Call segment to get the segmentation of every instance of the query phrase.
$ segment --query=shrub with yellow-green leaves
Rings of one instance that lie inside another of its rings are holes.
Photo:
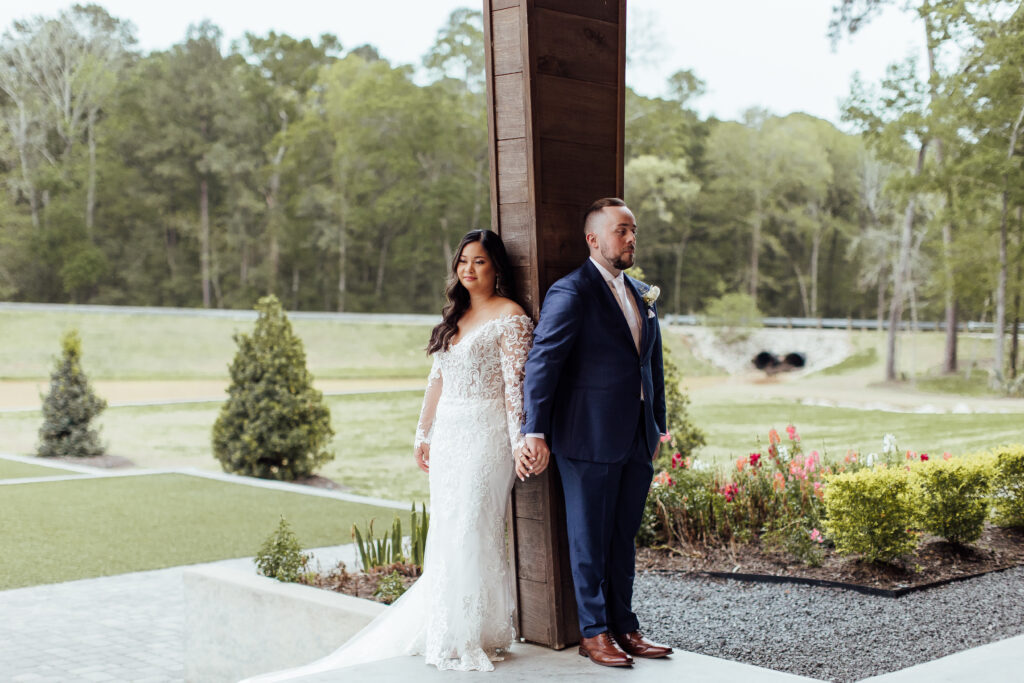
[[[908,472],[902,469],[876,468],[843,473],[828,477],[824,490],[825,528],[839,554],[858,554],[865,560],[887,562],[914,550],[918,540],[914,525],[916,516]]]
[[[991,457],[992,467],[992,503],[994,510],[994,521],[1001,526],[1024,527],[1024,445],[1002,446],[993,450]]]
[[[991,484],[992,469],[983,458],[962,458],[944,461],[937,460],[915,464],[911,471],[910,476],[913,504],[917,512],[918,526],[921,530],[955,543],[962,544],[972,543],[981,537],[990,507],[989,491]]]

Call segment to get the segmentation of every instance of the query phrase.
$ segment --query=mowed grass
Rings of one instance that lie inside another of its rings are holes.
[[[255,555],[264,539],[275,529],[282,514],[286,517],[304,548],[350,543],[351,524],[361,524],[374,517],[390,523],[396,511],[356,503],[172,474],[9,485],[0,490],[0,517],[2,521],[4,553],[0,553],[0,590],[18,587]]]
[[[25,478],[68,475],[74,473],[64,469],[47,467],[39,465],[24,463],[0,458],[0,480],[7,479]]]
[[[691,416],[708,435],[708,443],[697,456],[712,463],[725,463],[766,446],[768,429],[782,430],[791,423],[797,426],[807,450],[816,449],[840,457],[850,448],[865,452],[879,451],[883,434],[895,434],[901,448],[930,453],[952,452],[957,454],[987,449],[999,444],[1024,442],[1024,417],[1020,414],[909,414],[802,405],[781,400],[772,402],[691,404]],[[422,397],[419,391],[333,397],[328,399],[336,434],[332,445],[337,457],[323,467],[320,473],[350,488],[351,492],[402,501],[429,501],[428,477],[414,466],[411,445]],[[183,406],[108,409],[101,419],[110,452],[132,458],[138,465],[151,468],[192,466],[219,472],[220,466],[213,456],[208,438],[219,408],[218,403]],[[31,436],[22,442],[32,445],[39,413],[0,414],[0,433],[23,432]]]
[[[843,457],[849,448],[863,453],[880,452],[883,434],[895,434],[900,449],[918,452],[961,454],[984,450],[1005,443],[1024,443],[1024,414],[911,414],[811,406],[779,401],[770,403],[692,405],[691,413],[696,423],[708,433],[708,445],[701,450],[699,458],[720,463],[767,448],[768,430],[774,427],[785,438],[784,427],[789,424],[796,425],[805,452],[815,449],[835,457]]]
[[[402,501],[427,501],[429,492],[426,475],[416,468],[412,456],[412,444],[422,400],[420,391],[326,397],[335,434],[331,447],[336,458],[324,466],[319,473],[341,483],[357,493]],[[206,403],[137,407],[109,408],[98,418],[102,438],[110,453],[128,458],[140,467],[153,468],[195,467],[220,472],[220,464],[213,456],[211,442],[212,427],[219,413],[221,403]],[[0,414],[0,432],[3,450],[30,456],[36,447],[38,428],[42,418],[38,411]]]
[[[83,367],[91,379],[203,379],[228,377],[228,366],[237,350],[232,334],[253,331],[255,320],[173,315],[142,315],[31,311],[0,311],[0,379],[46,379],[59,352],[61,335],[73,328],[80,332],[83,345]],[[304,343],[309,370],[318,378],[425,377],[431,363],[423,350],[429,337],[430,325],[348,322],[333,320],[292,320],[293,327]]]

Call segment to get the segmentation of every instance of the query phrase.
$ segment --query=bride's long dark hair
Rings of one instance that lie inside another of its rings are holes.
[[[470,303],[469,293],[459,280],[457,273],[458,262],[466,245],[473,242],[479,242],[487,253],[495,269],[496,279],[496,295],[515,300],[515,286],[513,274],[505,248],[500,236],[489,230],[472,230],[463,237],[452,259],[446,291],[447,302],[442,311],[442,321],[433,329],[426,350],[429,355],[441,350],[447,350],[458,329],[458,322],[469,307]]]

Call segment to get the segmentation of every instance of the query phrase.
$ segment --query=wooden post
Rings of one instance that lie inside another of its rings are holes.
[[[521,302],[536,321],[544,294],[551,283],[582,264],[588,254],[582,231],[582,211],[597,198],[623,195],[625,66],[625,0],[484,0],[492,228],[503,237],[515,271]],[[518,598],[518,633],[524,639],[559,649],[578,642],[579,634],[569,565],[562,496],[555,465],[544,474],[516,484],[513,493],[513,529]]]

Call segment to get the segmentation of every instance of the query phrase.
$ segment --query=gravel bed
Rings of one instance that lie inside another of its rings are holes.
[[[633,605],[645,633],[655,640],[681,649],[828,681],[850,682],[940,658],[946,655],[1024,633],[1024,566],[895,598],[869,596],[845,590],[788,584],[761,584],[641,572],[636,578]]]

